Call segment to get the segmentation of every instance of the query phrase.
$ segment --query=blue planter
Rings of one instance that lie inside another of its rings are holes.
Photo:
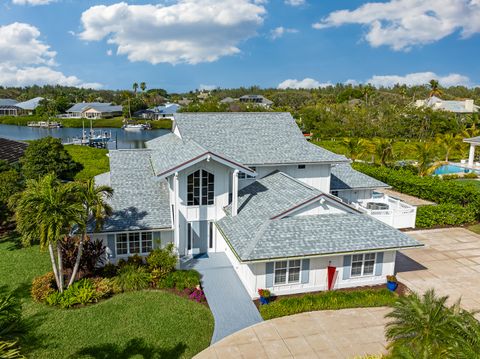
[[[260,301],[261,305],[265,305],[269,303],[269,298],[261,297],[260,296]]]
[[[396,282],[387,281],[387,288],[391,291],[395,291],[398,286],[398,283]]]

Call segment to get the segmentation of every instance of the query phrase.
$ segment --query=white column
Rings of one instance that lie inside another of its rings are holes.
[[[475,146],[474,144],[470,144],[470,149],[469,154],[468,165],[469,167],[473,167],[474,162],[475,150]]]
[[[232,216],[236,216],[237,215],[238,207],[238,170],[234,170],[233,174],[232,175]]]
[[[180,239],[179,234],[179,186],[178,173],[177,171],[174,175],[173,181],[174,191],[174,214],[173,212],[174,220],[174,244],[177,249],[179,249],[179,243]]]

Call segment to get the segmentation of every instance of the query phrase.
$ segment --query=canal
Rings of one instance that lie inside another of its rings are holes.
[[[59,138],[65,142],[70,141],[75,137],[82,137],[82,128],[58,128],[53,129],[35,128],[25,126],[7,125],[0,124],[0,137],[15,140],[33,140],[49,136]],[[171,131],[163,129],[136,131],[126,131],[120,128],[94,128],[96,133],[101,131],[111,133],[112,142],[108,143],[108,149],[124,149],[145,148],[145,142],[152,139],[163,135]]]

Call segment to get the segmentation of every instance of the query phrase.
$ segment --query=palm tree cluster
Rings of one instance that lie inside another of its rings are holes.
[[[24,191],[11,201],[14,206],[17,229],[22,236],[22,242],[29,243],[39,241],[41,249],[48,248],[53,271],[58,289],[62,293],[65,286],[62,256],[61,239],[74,234],[80,235],[76,260],[68,285],[69,286],[73,283],[77,275],[81,259],[83,246],[89,229],[100,228],[106,218],[110,215],[112,210],[107,201],[113,192],[109,186],[95,186],[93,179],[83,182],[74,182],[64,183],[60,181],[51,173],[42,178],[28,180]]]
[[[474,317],[475,312],[466,311],[460,307],[460,300],[450,307],[446,305],[447,297],[438,297],[433,290],[427,290],[423,296],[413,293],[405,297],[401,297],[394,306],[393,311],[385,316],[390,319],[386,327],[386,336],[390,343],[390,355],[386,357],[411,359],[422,358],[431,358],[435,359],[446,358],[480,358],[480,324]]]

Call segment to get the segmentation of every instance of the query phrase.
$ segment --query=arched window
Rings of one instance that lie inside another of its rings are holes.
[[[198,170],[187,177],[187,206],[205,205],[214,205],[214,175],[204,170]]]

